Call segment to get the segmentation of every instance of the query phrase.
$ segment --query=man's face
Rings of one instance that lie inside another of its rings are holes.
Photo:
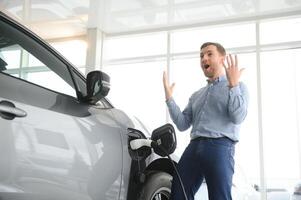
[[[223,68],[223,63],[225,56],[221,55],[217,50],[216,46],[212,45],[210,45],[200,50],[202,51],[201,52],[200,54],[201,62],[201,66],[205,76],[211,79],[214,79],[218,77],[224,73]]]

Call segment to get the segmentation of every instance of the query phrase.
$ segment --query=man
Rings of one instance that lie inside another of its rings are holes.
[[[172,96],[175,84],[169,85],[167,78],[166,73],[163,74],[163,82],[165,91],[166,101],[172,120],[180,131],[186,130],[192,125],[191,135],[191,141],[183,153],[178,164],[178,169],[189,200],[193,200],[195,195],[205,178],[207,184],[209,200],[228,200],[232,199],[231,195],[232,179],[234,171],[234,158],[235,144],[238,140],[239,129],[241,124],[247,115],[248,95],[247,88],[239,79],[243,70],[238,68],[237,55],[233,59],[232,55],[227,56],[224,47],[217,43],[207,42],[202,45],[200,55],[201,65],[204,75],[208,78],[207,85],[194,93],[190,98],[187,106],[182,112],[175,102]],[[184,200],[183,193],[178,178],[174,175],[171,192],[171,200]]]

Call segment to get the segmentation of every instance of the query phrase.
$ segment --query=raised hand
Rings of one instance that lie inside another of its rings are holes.
[[[174,82],[172,85],[169,85],[167,76],[165,71],[164,70],[163,77],[163,83],[165,92],[165,96],[166,100],[170,99],[172,97],[173,91],[175,84]]]
[[[229,54],[226,58],[226,64],[224,61],[223,65],[225,69],[227,78],[228,79],[229,87],[232,87],[230,88],[237,86],[239,84],[239,80],[242,73],[244,69],[244,68],[239,69],[238,66],[237,54],[236,56],[235,54],[235,60],[233,60],[233,58],[231,54]]]

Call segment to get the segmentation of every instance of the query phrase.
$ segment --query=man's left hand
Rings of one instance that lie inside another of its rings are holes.
[[[239,84],[239,80],[243,70],[245,69],[243,68],[240,69],[238,68],[237,55],[235,55],[235,60],[233,60],[233,58],[231,54],[229,54],[226,58],[226,64],[224,61],[223,65],[225,69],[227,78],[228,79],[229,87],[231,88],[237,86]]]

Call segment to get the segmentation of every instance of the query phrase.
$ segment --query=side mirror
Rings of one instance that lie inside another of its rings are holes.
[[[151,140],[152,140],[156,142],[158,146],[155,149],[154,147],[154,152],[159,155],[163,157],[171,154],[175,151],[177,144],[175,131],[174,127],[170,124],[166,124],[156,129],[152,132]]]
[[[110,88],[110,78],[106,73],[99,71],[92,71],[87,74],[86,84],[87,88],[87,95],[85,98],[86,101],[91,103],[95,103],[106,96],[109,92]]]

